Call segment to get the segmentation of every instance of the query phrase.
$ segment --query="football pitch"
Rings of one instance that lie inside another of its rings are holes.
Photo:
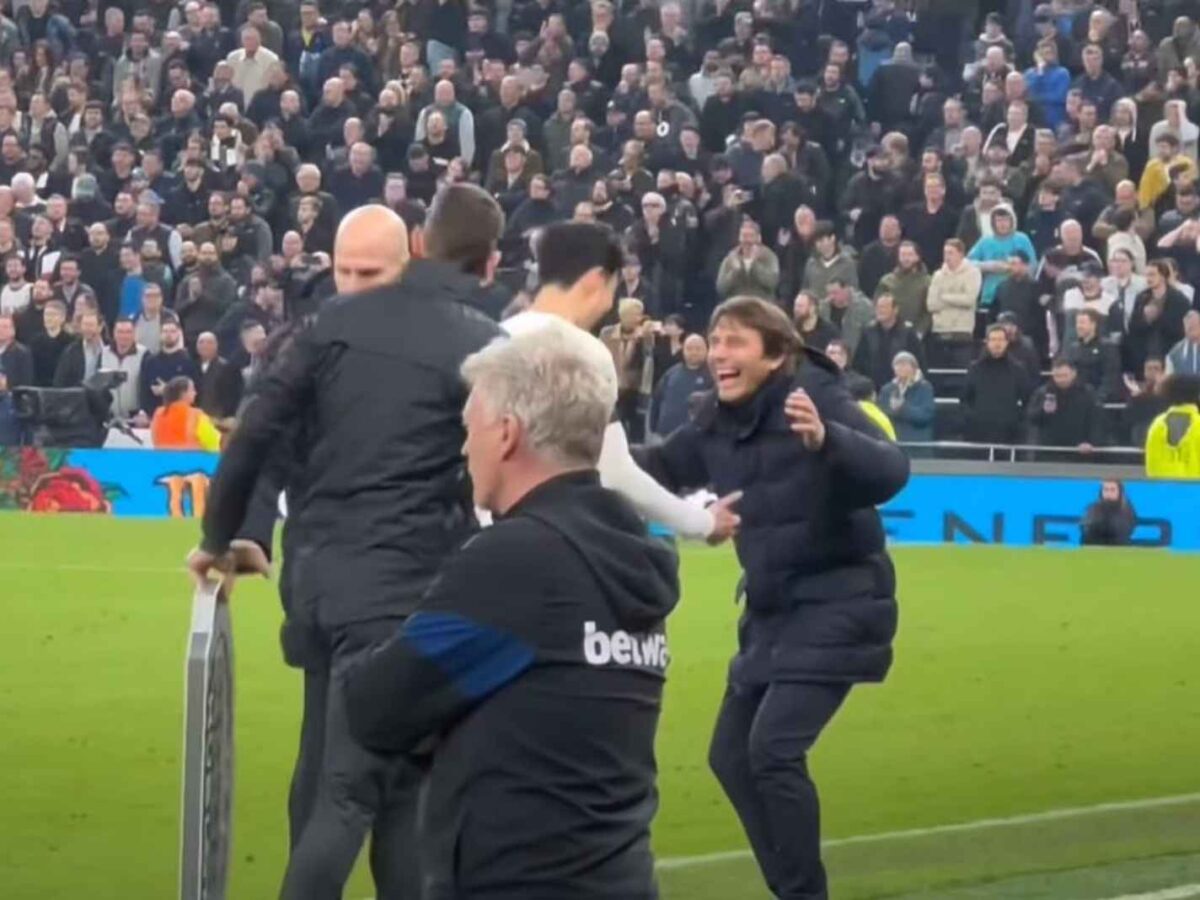
[[[857,688],[818,746],[811,763],[821,792],[833,899],[867,898],[1103,900],[1200,898],[1200,558],[1149,551],[1074,551],[931,547],[897,549],[902,623],[894,671],[886,685]],[[0,897],[11,899],[167,900],[176,889],[184,647],[191,596],[180,562],[196,534],[195,522],[0,515],[0,595],[7,633],[0,659]],[[768,900],[737,823],[706,765],[707,744],[734,638],[736,566],[731,551],[689,547],[683,550],[684,600],[669,624],[672,661],[659,739],[661,809],[653,830],[665,900]],[[275,897],[286,851],[285,804],[297,726],[300,676],[282,665],[278,650],[279,602],[270,584],[245,580],[235,594],[238,759],[231,899]],[[371,896],[370,879],[361,865],[345,897],[355,900]]]

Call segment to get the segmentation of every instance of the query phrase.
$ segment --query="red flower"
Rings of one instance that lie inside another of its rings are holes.
[[[35,512],[64,512],[111,513],[111,505],[99,483],[85,470],[69,467],[63,467],[55,472],[41,477],[34,486],[27,510]]]

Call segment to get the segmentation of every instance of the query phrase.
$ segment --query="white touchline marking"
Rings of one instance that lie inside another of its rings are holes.
[[[1084,807],[1069,807],[1003,818],[987,818],[973,821],[912,829],[854,836],[824,841],[823,846],[827,848],[975,831],[1001,827],[1019,826],[1100,814],[1167,807],[1200,802],[1200,792],[1172,796],[1107,803]],[[743,849],[690,856],[660,858],[655,865],[660,870],[673,870],[748,858],[752,855],[750,849]],[[1160,900],[1154,896],[1149,900]]]
[[[1108,898],[1108,900],[1184,900],[1195,897],[1200,896],[1200,883],[1198,883],[1137,894],[1129,894],[1118,897]]]

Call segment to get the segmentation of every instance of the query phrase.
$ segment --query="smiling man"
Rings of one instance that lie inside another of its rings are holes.
[[[710,750],[710,763],[742,822],[768,886],[780,900],[824,900],[828,893],[821,859],[817,792],[807,770],[806,755],[856,682],[882,681],[890,667],[897,616],[894,573],[876,506],[893,498],[906,483],[909,469],[905,455],[868,420],[844,388],[835,365],[822,354],[806,348],[782,309],[756,298],[737,297],[717,307],[710,322],[708,362],[716,385],[693,421],[679,428],[663,444],[641,451],[647,471],[673,490],[706,487],[723,495],[741,491],[741,527],[734,540],[746,580],[746,608],[739,629],[739,646]]]

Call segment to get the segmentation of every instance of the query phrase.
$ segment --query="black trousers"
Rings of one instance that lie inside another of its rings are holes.
[[[849,684],[796,682],[776,682],[765,686],[728,685],[711,743],[709,761],[712,769],[737,812],[768,887],[779,900],[827,900],[827,879],[820,854],[820,819],[818,795],[808,771],[806,756],[851,689]]]
[[[378,900],[418,900],[422,891],[417,838],[418,798],[423,772],[410,758],[377,755],[358,744],[349,732],[343,696],[334,676],[341,662],[394,634],[401,619],[384,619],[341,627],[323,643],[321,633],[285,635],[285,651],[292,663],[304,661],[304,708],[299,750],[289,797],[290,856],[281,893],[283,900],[339,900],[368,832],[372,836],[369,859]]]

